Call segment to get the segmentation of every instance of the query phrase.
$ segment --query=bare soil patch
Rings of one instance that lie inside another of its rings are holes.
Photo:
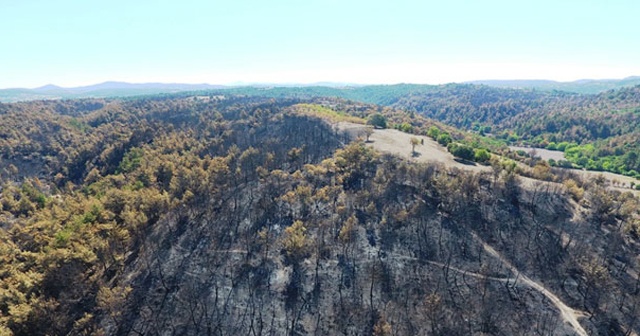
[[[455,167],[464,170],[476,172],[487,172],[492,171],[490,167],[470,162],[459,162],[445,148],[429,137],[410,134],[393,129],[374,129],[373,133],[366,144],[381,152],[397,155],[416,162],[428,162],[444,164],[448,167]],[[367,126],[342,122],[337,124],[337,128],[342,131],[346,131],[352,135],[366,137],[364,132]],[[415,154],[412,154],[412,147],[410,141],[413,137],[418,138],[422,142],[415,147]]]

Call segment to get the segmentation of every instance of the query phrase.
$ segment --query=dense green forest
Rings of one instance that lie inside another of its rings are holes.
[[[638,197],[609,188],[602,179],[583,181],[569,171],[538,165],[539,180],[520,178],[514,166],[493,160],[491,173],[472,173],[433,164],[419,164],[376,152],[359,140],[337,130],[332,123],[343,121],[365,123],[382,117],[387,126],[432,136],[443,143],[480,148],[498,146],[485,137],[461,131],[421,116],[422,110],[408,111],[333,98],[184,95],[125,99],[41,101],[0,105],[0,335],[285,335],[314,334],[379,335],[526,335],[628,335],[640,332],[640,218]],[[581,105],[595,107],[601,96]],[[560,313],[565,304],[572,313]]]
[[[640,150],[640,87],[636,87],[594,95],[579,95],[560,93],[542,93],[512,90],[502,90],[486,87],[456,86],[448,90],[436,93],[408,95],[392,105],[397,108],[407,109],[458,127],[474,130],[480,133],[492,133],[494,137],[505,140],[509,143],[523,143],[531,146],[565,151],[567,159],[576,166],[594,170],[604,170],[637,177],[640,170],[640,163],[637,159]]]

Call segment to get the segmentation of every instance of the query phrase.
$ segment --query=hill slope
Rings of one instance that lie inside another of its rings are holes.
[[[605,189],[598,181],[561,185],[541,182],[524,186],[508,167],[495,167],[488,173],[474,174],[436,164],[423,165],[380,154],[338,132],[316,115],[309,116],[299,100],[227,97],[207,100],[189,97],[126,100],[23,103],[3,106],[0,127],[2,166],[0,252],[3,262],[0,284],[0,327],[5,334],[152,334],[392,334],[402,335],[535,334],[619,334],[640,332],[637,320],[640,222],[636,197]],[[335,101],[353,114],[374,113],[357,104]]]
[[[319,97],[330,99],[341,98],[368,104],[377,104],[420,114],[456,127],[474,131],[481,134],[490,133],[506,142],[557,149],[559,144],[562,150],[575,146],[566,156],[573,166],[595,170],[603,170],[635,177],[640,174],[640,160],[635,159],[640,153],[636,139],[640,137],[638,114],[640,110],[639,86],[591,95],[498,88],[480,85],[454,84],[436,86],[401,84],[355,87],[252,87],[230,88],[222,90],[197,91],[201,97],[212,97],[230,95],[294,99],[313,99]],[[150,94],[169,88],[163,85],[138,87],[120,83],[107,83],[101,86],[81,89],[99,96],[110,96],[119,95],[118,90],[132,94]],[[178,86],[174,90],[198,90],[198,86]],[[58,87],[41,88],[42,92],[58,92]],[[187,97],[195,93],[185,92],[182,96]]]

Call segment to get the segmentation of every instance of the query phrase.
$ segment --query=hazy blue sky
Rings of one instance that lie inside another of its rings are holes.
[[[83,0],[0,0],[0,87],[35,87],[50,83],[66,86],[91,84],[109,80],[137,82],[180,82],[221,84],[239,82],[312,82],[325,81],[363,83],[436,83],[482,79],[541,78],[563,80],[586,78],[618,78],[640,74],[640,1],[547,0],[527,1],[510,0],[468,1],[459,0],[415,1],[399,0],[387,1],[279,0],[275,1],[123,0],[93,1]]]

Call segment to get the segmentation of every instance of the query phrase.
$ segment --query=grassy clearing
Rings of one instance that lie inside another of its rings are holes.
[[[327,120],[333,123],[342,122],[348,122],[360,124],[366,124],[366,120],[362,118],[351,116],[343,112],[333,110],[327,107],[315,104],[298,104],[291,107],[297,113],[308,115]]]

